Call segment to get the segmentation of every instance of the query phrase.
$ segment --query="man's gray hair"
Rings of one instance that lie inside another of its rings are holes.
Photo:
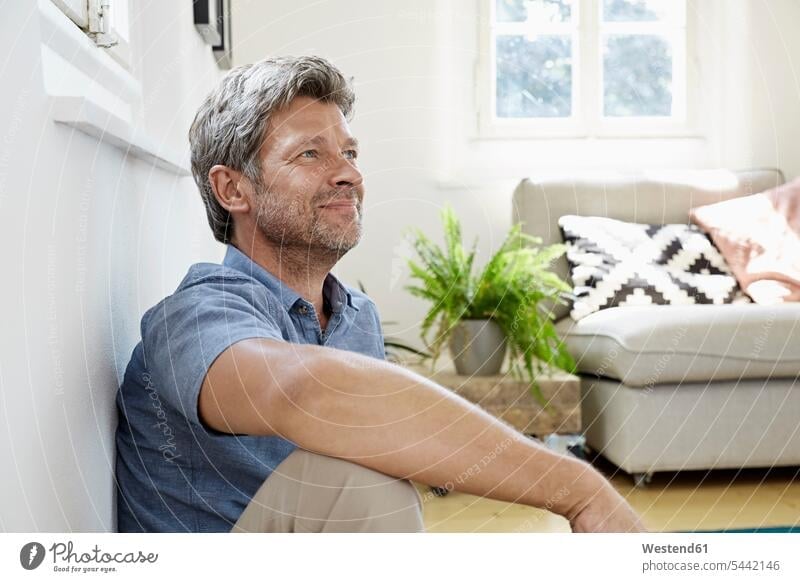
[[[306,56],[302,57],[273,57],[232,69],[205,100],[198,110],[189,132],[192,172],[205,204],[208,219],[215,238],[220,242],[229,243],[233,226],[229,212],[220,205],[214,194],[208,175],[214,165],[221,164],[241,172],[256,185],[262,185],[259,153],[271,116],[286,106],[296,97],[305,96],[336,104],[348,120],[351,115],[355,99],[352,83],[330,62],[320,57]]]

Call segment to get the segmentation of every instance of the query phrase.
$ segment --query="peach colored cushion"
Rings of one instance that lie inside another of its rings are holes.
[[[742,288],[756,303],[771,304],[789,301],[800,301],[800,177],[791,182],[762,193],[695,208],[690,211],[690,219],[709,234],[727,262]]]

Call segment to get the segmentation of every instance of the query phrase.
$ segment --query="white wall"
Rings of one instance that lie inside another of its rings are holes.
[[[318,54],[329,58],[356,81],[357,101],[353,130],[363,143],[361,161],[367,183],[365,239],[341,263],[337,272],[350,283],[360,279],[377,302],[384,319],[400,322],[385,331],[415,342],[425,305],[402,289],[407,282],[401,233],[412,224],[438,237],[438,208],[451,202],[463,220],[468,238],[478,235],[484,257],[498,245],[510,223],[511,191],[520,177],[534,173],[608,169],[780,166],[790,177],[800,175],[800,95],[795,71],[800,65],[800,42],[794,30],[800,19],[800,4],[795,0],[695,0],[690,13],[699,32],[690,67],[697,73],[702,137],[665,140],[476,140],[476,65],[480,50],[480,0],[355,0],[347,2],[296,0],[276,0],[268,3],[234,0],[235,61],[240,64],[276,54]]]
[[[723,59],[728,78],[724,99],[727,122],[723,128],[723,160],[735,166],[771,166],[781,168],[789,178],[800,176],[800,54],[800,39],[796,32],[800,19],[800,2],[793,0],[725,0],[724,18],[727,23]]]
[[[2,266],[0,352],[0,531],[97,531],[113,529],[114,398],[118,382],[139,335],[139,316],[174,288],[191,262],[220,259],[222,247],[213,242],[193,180],[157,168],[93,137],[53,121],[41,63],[42,21],[36,2],[6,2],[0,26],[0,201]],[[134,104],[140,125],[157,145],[165,144],[184,155],[187,149],[186,132],[197,105],[219,76],[210,51],[194,30],[190,1],[163,3],[140,14],[132,10],[133,70],[142,87],[142,99]]]

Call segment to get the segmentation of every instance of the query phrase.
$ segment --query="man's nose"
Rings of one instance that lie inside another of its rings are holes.
[[[343,156],[339,156],[329,175],[329,185],[334,188],[353,187],[360,186],[363,182],[363,176],[356,166],[348,159]]]

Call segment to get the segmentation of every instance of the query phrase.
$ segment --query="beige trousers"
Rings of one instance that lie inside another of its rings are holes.
[[[249,532],[423,532],[422,499],[414,486],[407,480],[397,479],[349,461],[314,453],[298,448],[280,463],[255,494],[231,531],[236,533]]]

